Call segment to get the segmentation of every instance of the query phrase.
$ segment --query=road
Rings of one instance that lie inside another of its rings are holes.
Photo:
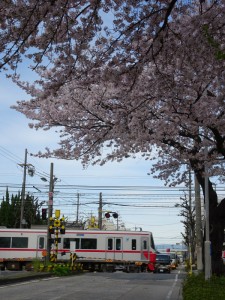
[[[55,300],[66,300],[70,299],[81,300],[147,300],[181,300],[182,282],[185,277],[185,273],[180,269],[172,270],[171,274],[136,273],[124,273],[119,271],[112,273],[86,273],[76,276],[47,278],[39,279],[18,283],[14,283],[0,286],[0,292],[2,300],[8,299],[13,300],[38,300],[42,299]]]

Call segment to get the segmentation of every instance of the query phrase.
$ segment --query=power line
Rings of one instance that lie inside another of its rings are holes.
[[[22,159],[8,150],[2,146],[0,146],[0,155],[13,162],[16,164],[19,162],[22,163],[23,161]]]
[[[0,155],[5,158],[9,160],[15,164],[16,166],[23,163],[23,159],[22,159],[18,156],[2,146],[0,146]],[[37,167],[37,162],[35,159],[35,167],[34,165],[36,175],[40,177],[44,177],[49,178],[49,174],[46,172]],[[34,160],[33,156],[31,155],[29,156],[30,160]]]

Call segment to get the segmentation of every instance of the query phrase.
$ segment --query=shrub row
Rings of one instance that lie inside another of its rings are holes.
[[[188,275],[185,281],[184,280],[183,291],[183,300],[203,300],[201,299],[208,300],[224,300],[225,298],[225,277],[221,276],[221,277],[212,276],[209,280],[205,280],[204,274],[202,273],[201,273],[197,275],[194,274]]]

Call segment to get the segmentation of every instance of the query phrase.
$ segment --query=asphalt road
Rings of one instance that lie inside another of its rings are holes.
[[[86,273],[79,275],[64,277],[52,277],[48,278],[34,277],[29,280],[13,282],[15,280],[10,281],[9,276],[12,279],[19,275],[19,272],[16,275],[11,272],[7,274],[8,271],[2,271],[0,275],[0,282],[3,277],[8,277],[8,281],[6,285],[2,280],[0,287],[0,294],[2,300],[8,299],[13,300],[38,300],[42,299],[55,300],[66,300],[70,299],[81,300],[147,300],[182,300],[182,282],[186,275],[186,273],[180,268],[173,271],[169,274],[137,273],[125,273],[121,272],[107,273]],[[24,272],[20,272],[20,276],[24,274]]]

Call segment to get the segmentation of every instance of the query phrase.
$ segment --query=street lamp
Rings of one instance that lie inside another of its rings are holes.
[[[40,179],[45,182],[49,181],[44,177],[41,177]]]

